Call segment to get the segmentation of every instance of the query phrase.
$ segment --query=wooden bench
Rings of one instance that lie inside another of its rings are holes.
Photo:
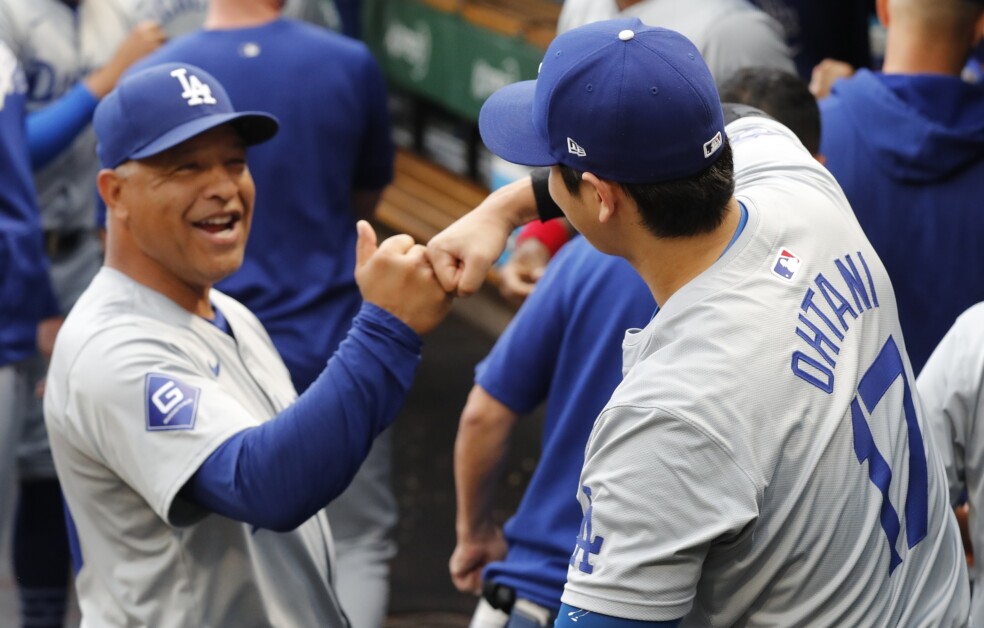
[[[467,21],[483,28],[512,37],[522,37],[535,46],[545,49],[555,36],[557,20],[560,12],[560,4],[546,0],[418,0],[424,4],[441,11],[460,14]]]
[[[468,21],[481,27],[511,37],[523,36],[527,41],[539,47],[546,48],[555,35],[557,20],[561,5],[543,0],[468,0],[461,9],[462,16]]]
[[[411,234],[417,242],[426,243],[432,237],[479,204],[489,194],[487,189],[469,180],[454,174],[435,164],[407,150],[401,149],[397,152],[394,181],[383,193],[376,215],[379,221],[394,231]]]
[[[466,4],[482,4],[495,7],[503,12],[521,16],[529,22],[547,22],[556,25],[561,9],[561,4],[547,0],[467,0]]]

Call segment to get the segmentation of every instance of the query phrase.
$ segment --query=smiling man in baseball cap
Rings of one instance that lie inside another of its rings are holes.
[[[242,305],[211,287],[241,265],[256,195],[247,164],[247,146],[267,140],[278,130],[275,118],[260,112],[235,112],[222,85],[206,72],[191,65],[169,64],[149,68],[125,78],[96,110],[94,123],[102,166],[97,186],[108,207],[107,262],[67,318],[54,349],[45,396],[45,416],[70,518],[79,600],[86,626],[206,626],[274,625],[343,627],[349,625],[332,588],[332,541],[323,508],[346,488],[378,434],[395,419],[419,362],[420,336],[442,320],[450,305],[420,247],[407,236],[396,236],[378,245],[370,225],[360,222],[355,271],[365,302],[347,337],[315,383],[298,398],[284,364],[258,320]]]
[[[133,265],[139,258],[146,267],[166,270],[180,278],[172,298],[189,308],[208,306],[200,301],[200,289],[229,275],[241,266],[252,215],[255,189],[246,164],[246,147],[273,138],[279,125],[274,117],[261,112],[236,112],[223,87],[201,69],[177,64],[165,64],[140,72],[125,80],[99,104],[93,122],[99,142],[96,152],[104,169],[99,175],[100,193],[114,213],[107,223],[112,226],[107,254],[108,265]],[[227,176],[218,185],[208,171],[220,167]]]
[[[623,381],[598,417],[586,446],[577,493],[584,515],[572,553],[557,626],[794,625],[965,625],[968,611],[968,585],[957,526],[948,509],[945,479],[916,404],[890,282],[837,184],[788,129],[757,111],[721,105],[711,76],[693,45],[681,35],[633,20],[618,20],[581,27],[557,37],[547,51],[537,80],[508,86],[491,96],[480,114],[481,137],[494,153],[521,164],[550,167],[546,182],[549,198],[525,181],[494,196],[431,242],[428,252],[446,289],[465,291],[514,226],[554,203],[597,249],[626,258],[646,282],[660,308],[645,329],[627,331],[623,345]]]

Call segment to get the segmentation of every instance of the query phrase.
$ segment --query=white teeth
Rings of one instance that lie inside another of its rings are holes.
[[[233,221],[233,217],[230,215],[222,217],[215,217],[206,219],[199,222],[199,224],[213,226],[228,225]]]

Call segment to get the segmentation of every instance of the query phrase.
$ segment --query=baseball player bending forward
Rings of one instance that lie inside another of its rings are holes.
[[[504,87],[485,103],[479,122],[486,146],[509,162],[550,167],[548,193],[582,235],[601,251],[625,257],[643,277],[661,308],[645,329],[627,331],[623,345],[623,380],[594,423],[577,489],[583,512],[556,626],[954,626],[967,623],[969,591],[957,525],[949,510],[943,468],[919,411],[890,281],[835,181],[785,126],[761,116],[741,117],[726,128],[714,81],[693,45],[681,35],[629,19],[584,26],[556,38],[546,54],[537,80]],[[431,243],[429,252],[445,288],[467,292],[515,223],[533,217],[529,204],[498,201],[537,197],[514,189],[493,198]]]
[[[44,404],[55,461],[73,523],[78,594],[85,626],[347,626],[332,589],[332,541],[322,508],[348,485],[376,435],[391,422],[403,400],[419,360],[420,336],[441,321],[450,304],[419,247],[407,236],[392,237],[377,247],[371,227],[360,222],[355,276],[366,301],[349,334],[318,380],[297,399],[288,373],[261,325],[241,304],[210,288],[241,265],[253,211],[254,187],[246,162],[246,147],[274,136],[278,122],[265,113],[234,111],[221,84],[194,65],[166,64],[135,73],[99,104],[94,120],[100,161],[99,190],[108,207],[107,262],[66,320],[53,355]]]

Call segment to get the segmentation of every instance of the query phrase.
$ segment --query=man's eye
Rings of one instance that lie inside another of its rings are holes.
[[[187,162],[179,165],[176,169],[179,172],[192,172],[196,171],[200,169],[197,163],[193,162]]]

